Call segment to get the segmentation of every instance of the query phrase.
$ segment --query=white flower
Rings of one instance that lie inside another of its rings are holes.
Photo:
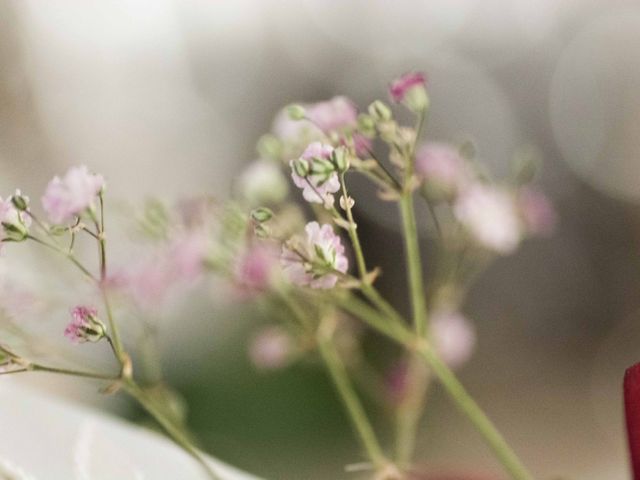
[[[501,254],[508,254],[514,252],[522,237],[522,227],[518,211],[513,196],[506,191],[492,187],[476,184],[463,192],[454,205],[454,213],[457,218],[480,245]]]
[[[309,168],[309,173],[305,178],[296,172],[294,159],[290,163],[292,170],[292,178],[296,186],[303,190],[303,196],[306,201],[313,203],[318,203],[330,206],[334,205],[334,198],[333,194],[340,190],[340,182],[337,174],[331,164],[329,160],[333,151],[333,147],[319,142],[312,142],[305,150],[300,158],[303,161],[308,162]]]
[[[451,368],[455,368],[459,367],[469,359],[473,352],[476,341],[476,336],[473,327],[469,321],[459,312],[451,310],[441,310],[434,312],[431,316],[430,331],[432,336],[435,348],[444,362]]]
[[[265,160],[257,160],[252,163],[243,171],[238,180],[238,188],[243,197],[253,205],[271,204],[278,203],[284,200],[288,192],[288,185],[287,181],[278,165],[271,161]]]
[[[281,262],[285,273],[292,283],[302,286],[308,286],[312,288],[327,289],[334,287],[338,279],[337,272],[346,273],[348,266],[348,261],[344,253],[344,249],[339,236],[335,234],[331,226],[327,224],[321,226],[316,222],[309,222],[305,228],[307,239],[295,248],[284,245],[281,257]]]

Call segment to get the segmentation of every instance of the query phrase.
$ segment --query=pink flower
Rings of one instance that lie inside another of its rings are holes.
[[[94,307],[78,306],[71,311],[72,319],[64,331],[64,335],[74,343],[89,342],[97,342],[106,335],[106,328],[102,322],[97,318],[97,311]]]
[[[109,285],[118,290],[122,290],[133,299],[140,308],[153,310],[161,307],[171,293],[179,287],[193,283],[201,276],[208,251],[208,242],[204,234],[198,231],[177,234],[168,244],[157,250],[153,256],[140,262],[109,279]]]
[[[368,155],[372,148],[372,140],[361,134],[356,131],[353,135],[353,145],[357,156],[364,156]],[[348,146],[346,139],[342,138],[340,142],[341,146],[342,145]]]
[[[403,358],[393,364],[386,373],[384,378],[387,394],[390,402],[395,405],[400,405],[406,398],[411,386],[411,381],[409,371],[409,363],[407,359]]]
[[[50,181],[42,198],[43,207],[52,223],[59,224],[70,222],[76,216],[80,215],[88,208],[93,207],[96,197],[104,187],[105,183],[102,176],[90,173],[85,165],[69,169],[62,179],[56,176]]]
[[[430,331],[433,339],[435,349],[439,354],[442,360],[451,368],[457,368],[461,366],[469,359],[473,352],[476,341],[475,331],[469,321],[460,313],[456,311],[446,310],[440,310],[431,315]]]
[[[513,196],[505,191],[480,184],[476,184],[464,191],[454,205],[454,213],[459,222],[463,224],[475,240],[484,247],[502,254],[512,253],[518,245],[522,237],[522,227]]]
[[[404,101],[409,91],[416,87],[424,88],[426,85],[426,79],[424,74],[420,72],[411,72],[403,75],[392,82],[389,87],[389,93],[391,97],[395,102],[400,103]]]
[[[427,143],[419,149],[416,155],[415,171],[418,176],[424,180],[427,186],[439,193],[443,193],[448,197],[455,194],[465,188],[469,183],[471,179],[469,170],[465,161],[454,147],[443,143],[434,143]]]
[[[296,171],[294,165],[294,159],[290,163],[292,170],[291,175],[295,185],[303,190],[303,197],[307,202],[333,205],[334,201],[333,193],[340,191],[340,184],[338,176],[335,171],[329,170],[320,173],[310,173],[306,178],[301,177]],[[334,150],[332,146],[318,142],[313,142],[304,151],[301,158],[309,163],[310,167],[310,172],[313,172],[318,163],[316,159],[323,159],[328,160]]]
[[[173,279],[187,281],[193,281],[203,272],[204,264],[208,251],[208,240],[204,234],[196,231],[186,233],[176,236],[170,243],[167,254],[168,268]]]
[[[530,187],[526,187],[521,189],[518,195],[518,201],[525,226],[528,232],[535,235],[548,235],[552,233],[557,223],[557,215],[549,199],[541,192]]]
[[[305,106],[306,116],[312,123],[325,132],[329,132],[357,126],[357,110],[352,101],[343,96],[337,96],[329,100]]]
[[[275,249],[265,245],[260,244],[251,246],[241,255],[236,264],[234,275],[237,283],[244,290],[250,292],[262,292],[268,290],[271,285],[278,268],[278,257]]]
[[[249,347],[249,356],[253,364],[259,369],[276,369],[281,368],[287,365],[291,359],[293,351],[293,339],[286,331],[279,327],[273,326],[262,329],[252,340]]]
[[[316,222],[311,222],[306,225],[305,229],[307,236],[306,241],[295,250],[285,244],[283,248],[281,259],[283,270],[291,282],[297,285],[321,289],[328,289],[334,287],[338,279],[337,272],[346,273],[348,266],[348,261],[344,253],[344,249],[339,236],[335,234],[331,226],[327,224],[321,226]]]

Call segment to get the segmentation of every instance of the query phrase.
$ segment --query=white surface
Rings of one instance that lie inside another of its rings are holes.
[[[153,432],[74,404],[64,402],[37,391],[20,386],[9,377],[0,379],[0,480],[141,480],[152,479],[207,480],[197,463],[168,440]],[[211,465],[223,480],[258,480],[258,478],[238,471],[211,458]]]

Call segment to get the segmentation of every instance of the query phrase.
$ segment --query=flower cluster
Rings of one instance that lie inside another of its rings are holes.
[[[258,145],[259,158],[250,164],[234,184],[232,198],[221,203],[206,197],[189,199],[171,207],[160,201],[150,201],[135,222],[148,243],[129,257],[137,259],[115,269],[107,267],[105,220],[105,180],[81,165],[50,181],[41,201],[48,222],[40,220],[21,191],[0,202],[1,243],[30,241],[66,258],[88,280],[102,301],[108,329],[94,306],[77,305],[63,334],[73,343],[108,342],[120,367],[117,375],[59,369],[25,360],[0,346],[0,368],[13,373],[36,370],[70,374],[112,382],[106,391],[122,389],[144,403],[150,393],[137,385],[132,358],[146,354],[128,352],[138,341],[118,331],[117,313],[130,309],[150,343],[155,342],[153,321],[161,314],[171,293],[214,275],[226,279],[236,302],[260,300],[280,323],[260,328],[247,348],[251,362],[262,371],[282,368],[307,356],[321,360],[346,404],[378,475],[409,470],[412,440],[431,381],[440,380],[451,397],[473,419],[496,451],[506,452],[513,468],[515,456],[486,419],[478,421],[479,409],[456,380],[454,372],[470,359],[477,341],[473,324],[462,314],[465,290],[492,254],[511,254],[527,236],[551,233],[557,219],[550,201],[526,179],[492,182],[466,144],[460,147],[441,142],[422,142],[429,103],[425,74],[411,71],[389,84],[391,106],[377,99],[361,111],[344,95],[316,103],[292,104],[277,115],[271,133],[261,138]],[[360,175],[376,189],[380,201],[398,204],[403,240],[391,255],[405,258],[406,284],[392,279],[399,294],[407,293],[412,318],[407,318],[378,291],[376,281],[382,270],[369,265],[364,246],[373,242],[357,227],[361,214],[349,190],[352,175]],[[402,454],[395,464],[383,454],[350,377],[362,370],[379,386],[373,393],[389,400],[398,422],[398,443]],[[365,328],[371,328],[396,345],[392,367],[367,364]],[[424,284],[418,224],[430,222],[434,227],[430,241],[438,242],[438,255],[428,259],[436,276],[429,292]],[[173,423],[163,416],[172,411],[171,395],[161,377],[152,379],[162,392],[150,412],[165,426]],[[97,265],[87,265],[73,250],[79,237],[95,243]],[[396,107],[407,109],[415,118],[412,127],[399,122],[393,113]],[[423,200],[430,218],[420,218],[414,202]],[[187,436],[179,435],[178,443],[185,445]]]

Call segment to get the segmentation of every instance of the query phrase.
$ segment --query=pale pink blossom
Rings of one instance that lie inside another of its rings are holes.
[[[277,251],[273,247],[262,244],[257,244],[251,246],[240,255],[235,266],[234,277],[236,282],[244,292],[262,292],[268,290],[277,274],[279,268]]]
[[[522,227],[518,210],[513,197],[508,191],[480,184],[476,184],[464,191],[457,200],[454,206],[454,213],[456,217],[466,228],[469,233],[481,246],[501,254],[508,254],[514,252],[522,238]]]
[[[199,231],[179,233],[166,245],[156,251],[152,256],[137,263],[131,267],[123,270],[109,279],[109,284],[113,289],[121,290],[133,299],[140,308],[154,310],[163,304],[174,290],[180,287],[192,284],[202,276],[209,246],[206,236]]]
[[[355,152],[358,157],[367,156],[372,149],[372,140],[361,134],[355,131],[352,136],[352,140]],[[346,139],[342,138],[339,144],[343,145],[348,146],[349,144]]]
[[[97,317],[97,311],[94,307],[80,306],[76,306],[71,312],[72,319],[64,331],[64,335],[74,343],[78,343],[90,341],[95,342],[99,340],[105,336],[106,330],[105,326]]]
[[[463,365],[471,356],[474,350],[476,341],[475,331],[471,323],[459,312],[452,310],[441,310],[433,313],[431,317],[430,330],[435,348],[443,361],[451,368],[457,368]]]
[[[280,327],[274,326],[270,326],[260,331],[252,340],[249,346],[249,358],[256,368],[266,370],[277,369],[286,366],[291,360],[294,349],[293,339],[290,334]]]
[[[409,91],[416,87],[424,88],[426,84],[426,79],[424,74],[420,72],[409,72],[394,80],[389,87],[389,94],[394,101],[398,103],[404,101]]]
[[[168,265],[168,269],[172,277],[177,280],[188,281],[192,281],[199,277],[202,273],[204,268],[204,263],[207,257],[209,245],[208,240],[205,234],[198,231],[193,231],[180,234],[173,238],[168,247],[167,255]]]
[[[357,121],[357,110],[353,102],[349,99],[343,96],[337,96],[329,100],[316,103],[305,106],[306,116],[312,123],[326,133],[343,129],[356,127]]]
[[[306,145],[311,141],[320,140],[326,137],[323,131],[317,126],[306,120],[295,120],[291,119],[286,108],[278,113],[274,119],[272,126],[272,131],[274,135],[284,142],[305,142]]]
[[[468,186],[471,180],[470,171],[464,159],[462,158],[457,149],[447,144],[434,142],[423,145],[416,154],[415,172],[429,187],[448,196],[455,194]]]
[[[55,224],[60,224],[72,221],[74,217],[80,215],[87,209],[93,207],[97,196],[104,187],[105,183],[101,175],[90,173],[86,166],[80,166],[69,169],[63,178],[55,177],[50,181],[42,198],[43,207],[51,222]]]
[[[295,185],[303,190],[303,197],[307,202],[329,205],[333,205],[334,201],[334,194],[340,190],[340,184],[338,176],[335,171],[326,173],[310,173],[305,179],[297,174],[294,167],[293,159],[290,163],[292,171],[291,175]],[[331,145],[323,144],[319,142],[313,142],[304,151],[301,158],[309,162],[313,170],[314,159],[329,159],[334,149]]]
[[[399,405],[406,399],[408,391],[410,390],[411,382],[409,368],[409,363],[406,358],[402,358],[391,366],[386,373],[384,377],[384,381],[389,401],[395,405]]]
[[[524,187],[518,193],[518,201],[525,227],[529,233],[536,235],[548,235],[552,233],[557,223],[557,214],[552,204],[545,194],[539,191],[530,187]]]
[[[338,280],[338,272],[346,273],[348,266],[348,261],[344,253],[344,247],[339,236],[335,233],[330,225],[326,224],[321,226],[316,222],[309,222],[305,228],[307,237],[304,242],[295,249],[285,245],[281,257],[281,263],[284,271],[291,282],[297,285],[321,289],[328,289],[334,287]]]

